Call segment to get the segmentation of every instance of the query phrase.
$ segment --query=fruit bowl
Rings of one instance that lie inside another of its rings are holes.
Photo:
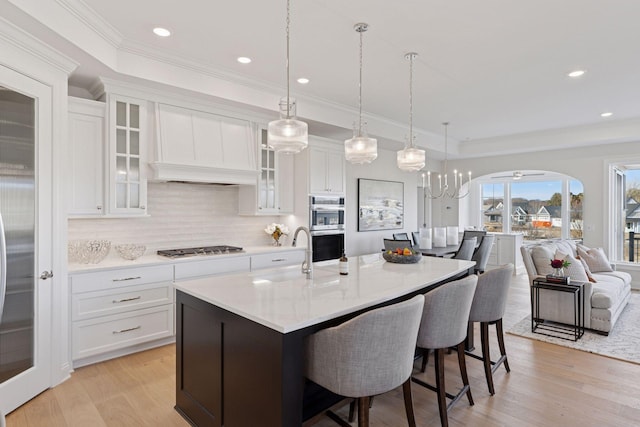
[[[120,244],[115,246],[116,250],[121,257],[128,260],[134,260],[138,258],[143,255],[146,250],[146,246],[139,244]]]
[[[394,263],[409,264],[415,263],[419,262],[423,255],[419,252],[409,255],[405,255],[399,254],[395,252],[390,253],[386,252],[383,252],[383,257],[386,261]]]

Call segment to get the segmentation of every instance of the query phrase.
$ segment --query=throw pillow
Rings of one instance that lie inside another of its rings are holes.
[[[565,254],[559,251],[555,252],[554,259],[559,259],[564,260],[570,263],[570,265],[564,269],[565,275],[570,277],[572,281],[578,281],[585,282],[590,281],[586,273],[585,269],[582,265],[582,263],[570,254]]]
[[[595,283],[597,283],[597,281],[593,276],[585,260],[580,257],[581,256],[576,256],[576,260],[577,258],[581,263],[585,270],[585,272],[590,282]]]
[[[592,273],[603,272],[612,272],[613,270],[602,248],[594,248],[586,250],[580,247],[578,249],[578,255],[583,259],[584,259],[589,268]]]
[[[559,250],[564,253],[570,254],[575,257],[577,255],[577,251],[576,244],[574,241],[570,240],[559,240],[554,242],[558,250]]]
[[[531,256],[537,272],[540,275],[546,276],[548,274],[553,274],[553,269],[550,264],[550,263],[553,258],[553,250],[551,247],[539,245],[540,246],[534,246],[531,250]]]

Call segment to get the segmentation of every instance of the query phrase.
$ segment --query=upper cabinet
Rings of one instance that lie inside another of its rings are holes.
[[[331,144],[321,143],[319,138],[310,138],[309,155],[309,194],[345,194],[345,174],[344,153],[342,147]]]
[[[108,120],[108,190],[109,198],[108,213],[116,215],[130,215],[134,216],[146,214],[146,167],[147,161],[146,157],[148,132],[147,123],[147,102],[142,100],[114,94],[107,94],[107,101],[109,109]]]
[[[104,145],[106,107],[104,102],[69,97],[69,109],[68,121],[69,142],[68,167],[70,181],[68,186],[69,192],[68,214],[75,217],[86,216],[104,215],[105,211],[104,190],[104,177],[105,143]]]
[[[155,159],[151,164],[154,171],[153,179],[164,180],[174,180],[231,184],[255,184],[258,172],[255,130],[250,121],[177,106],[158,103],[156,109],[157,134]]]
[[[255,148],[259,162],[259,175],[254,181],[253,185],[241,186],[239,192],[239,214],[244,215],[276,215],[293,213],[293,178],[294,156],[276,152],[267,144],[267,127],[262,125],[257,125],[257,131],[258,139]]]

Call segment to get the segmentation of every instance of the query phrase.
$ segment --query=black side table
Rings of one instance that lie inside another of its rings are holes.
[[[533,280],[531,288],[531,305],[532,315],[531,320],[532,328],[532,332],[568,340],[576,341],[583,336],[585,323],[583,306],[584,304],[583,282],[572,282],[569,284],[559,284],[547,282],[544,278],[538,278]],[[545,319],[540,318],[540,301],[539,297],[541,289],[553,291],[569,293],[573,294],[574,308],[574,321],[572,325],[545,322]]]

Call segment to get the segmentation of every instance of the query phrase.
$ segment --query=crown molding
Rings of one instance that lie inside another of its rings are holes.
[[[67,56],[59,52],[5,19],[6,18],[0,17],[0,39],[15,46],[21,50],[29,53],[33,55],[56,68],[64,73],[68,76],[80,65]]]
[[[90,7],[81,0],[55,0],[57,3],[87,27],[102,38],[108,43],[115,47],[119,47],[123,43],[124,37],[116,28],[111,25]]]

